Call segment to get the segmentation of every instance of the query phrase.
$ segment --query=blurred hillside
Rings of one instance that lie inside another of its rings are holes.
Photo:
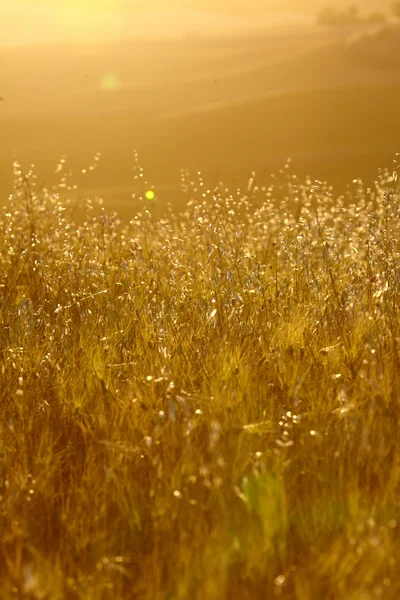
[[[56,178],[55,167],[62,155],[67,154],[74,181],[82,189],[99,191],[107,201],[121,209],[130,205],[135,186],[132,171],[134,151],[138,150],[148,177],[163,197],[174,200],[179,190],[180,169],[203,170],[215,183],[221,176],[232,185],[255,169],[259,178],[266,180],[269,173],[282,167],[288,156],[292,156],[296,172],[326,179],[341,187],[358,175],[371,180],[378,167],[389,164],[400,147],[400,125],[397,118],[400,87],[400,69],[396,58],[399,36],[395,27],[365,29],[347,32],[305,26],[293,29],[276,29],[267,35],[207,39],[188,37],[178,40],[80,44],[63,44],[1,49],[2,68],[0,122],[3,140],[0,150],[0,194],[6,199],[10,189],[14,150],[27,168],[34,161],[43,177],[42,185],[51,185]],[[101,167],[94,176],[87,168],[97,151],[102,153]]]
[[[400,26],[385,26],[376,28],[364,33],[357,33],[348,39],[348,49],[351,56],[363,64],[367,64],[372,68],[384,68],[395,69],[400,68]]]

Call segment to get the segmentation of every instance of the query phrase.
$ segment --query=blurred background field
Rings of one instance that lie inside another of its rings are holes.
[[[178,200],[180,169],[202,170],[211,184],[222,179],[231,186],[241,183],[255,169],[260,182],[283,165],[290,155],[297,173],[331,181],[339,190],[357,176],[371,184],[380,166],[389,165],[400,146],[398,103],[400,87],[400,31],[395,20],[388,13],[384,24],[374,12],[377,3],[363,4],[364,16],[335,27],[323,22],[317,1],[306,9],[300,2],[283,4],[279,16],[271,9],[261,16],[249,7],[248,14],[232,9],[230,14],[176,10],[148,13],[125,13],[125,28],[117,27],[116,12],[108,11],[109,30],[104,23],[106,12],[94,14],[90,2],[80,13],[71,4],[64,16],[64,30],[55,28],[55,16],[45,3],[37,3],[36,17],[27,12],[28,3],[19,2],[21,28],[5,28],[18,18],[7,8],[2,26],[0,95],[1,167],[0,194],[5,199],[11,190],[12,162],[15,155],[26,169],[34,162],[45,186],[55,183],[54,169],[62,155],[67,155],[74,181],[81,189],[102,194],[108,207],[128,214],[132,211],[135,186],[132,171],[134,152],[137,148],[147,178],[163,201]],[[101,153],[101,167],[94,175],[88,168],[96,151]],[[379,2],[380,11],[390,6]],[[27,33],[29,17],[32,25]]]

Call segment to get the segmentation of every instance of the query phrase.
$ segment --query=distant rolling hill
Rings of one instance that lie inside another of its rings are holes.
[[[9,53],[4,72],[4,101],[0,107],[0,123],[3,141],[0,150],[0,166],[4,174],[11,172],[12,152],[14,148],[25,163],[36,162],[44,182],[53,181],[56,161],[64,153],[68,154],[78,182],[85,189],[99,189],[111,205],[128,210],[133,184],[132,166],[133,152],[137,148],[150,178],[171,200],[178,186],[180,168],[202,169],[235,184],[253,169],[264,175],[281,166],[289,155],[293,157],[295,170],[342,185],[354,177],[374,172],[378,166],[389,166],[396,151],[400,151],[400,126],[397,118],[400,87],[400,68],[377,68],[367,62],[357,60],[344,41],[307,30],[300,33],[239,41],[191,41],[157,44],[104,46],[96,51],[59,48],[51,61],[43,47],[30,54],[21,50]],[[96,172],[84,177],[77,174],[98,150],[103,153],[102,166]],[[108,72],[120,75],[121,87],[111,92],[101,89],[101,77]],[[10,176],[3,175],[0,191],[4,196],[9,192]]]

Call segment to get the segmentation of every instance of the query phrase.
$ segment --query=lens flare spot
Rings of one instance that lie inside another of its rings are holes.
[[[145,194],[146,199],[150,201],[154,200],[155,198],[155,194],[153,190],[148,190]]]
[[[119,77],[118,74],[114,73],[105,73],[101,80],[100,86],[103,91],[112,92],[119,90],[121,87],[121,82]]]

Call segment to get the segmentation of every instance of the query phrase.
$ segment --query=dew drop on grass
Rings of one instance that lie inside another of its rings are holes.
[[[274,582],[277,587],[280,587],[285,583],[286,579],[284,575],[282,574],[280,575],[279,575],[275,578]]]

